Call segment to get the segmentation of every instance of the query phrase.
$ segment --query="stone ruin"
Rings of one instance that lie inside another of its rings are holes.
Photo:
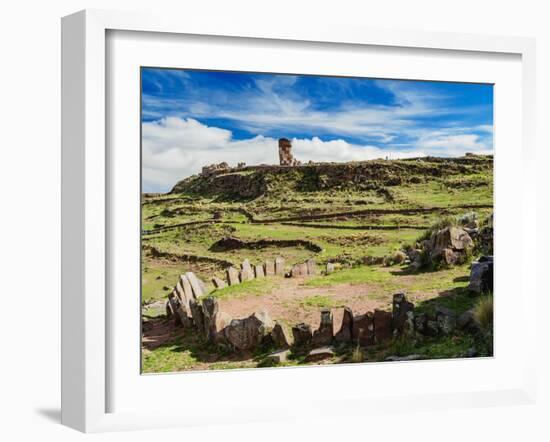
[[[206,177],[211,176],[217,173],[229,171],[230,167],[227,162],[220,162],[222,163],[213,164],[205,166],[202,167],[202,171],[201,175]]]
[[[194,330],[210,343],[221,345],[236,352],[253,351],[268,341],[278,350],[267,357],[266,361],[274,364],[286,361],[291,348],[308,351],[305,362],[315,362],[335,356],[333,345],[348,344],[366,347],[387,343],[397,337],[404,337],[448,335],[458,328],[465,330],[474,326],[473,314],[469,311],[458,317],[452,310],[437,305],[433,313],[415,313],[413,304],[407,300],[404,293],[394,293],[391,312],[377,309],[356,315],[349,307],[345,307],[341,323],[335,328],[331,309],[323,308],[320,312],[321,318],[319,327],[315,330],[308,324],[302,323],[287,327],[271,319],[266,311],[255,312],[245,318],[233,319],[219,309],[218,300],[214,297],[204,297],[200,301],[194,293],[201,293],[201,282],[193,273],[182,275],[167,304],[167,316],[175,319],[178,325]]]

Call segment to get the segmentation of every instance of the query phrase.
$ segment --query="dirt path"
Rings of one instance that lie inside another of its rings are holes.
[[[281,279],[281,283],[274,289],[266,294],[256,296],[252,295],[242,297],[219,300],[220,310],[226,312],[233,318],[243,318],[257,311],[266,311],[271,318],[287,324],[308,323],[314,328],[318,327],[320,319],[320,309],[325,306],[330,307],[333,313],[335,328],[339,328],[343,314],[343,306],[351,307],[355,315],[378,309],[391,309],[392,291],[382,296],[379,295],[380,285],[367,283],[359,284],[341,284],[323,287],[308,287],[303,285],[307,277]],[[415,294],[409,297],[415,301],[433,298],[440,295],[439,291],[433,290],[420,294]],[[407,286],[407,277],[403,277],[403,283]]]

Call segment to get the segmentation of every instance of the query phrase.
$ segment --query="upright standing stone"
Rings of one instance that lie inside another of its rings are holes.
[[[219,311],[219,307],[217,299],[213,297],[208,297],[203,300],[202,307],[204,322],[204,332],[206,337],[210,342],[215,343],[223,342],[224,338],[223,329],[231,322],[231,318],[225,313]]]
[[[254,274],[252,268],[248,259],[246,259],[242,262],[241,266],[240,277],[241,282],[242,282],[254,279]]]
[[[215,319],[215,317],[219,311],[219,307],[217,299],[213,297],[208,297],[203,299],[202,304],[203,315],[204,321],[204,326],[205,336],[209,337],[210,330],[211,324]]]
[[[335,268],[335,267],[334,263],[330,263],[329,261],[326,266],[326,274],[330,274],[334,272]]]
[[[299,264],[300,270],[300,275],[303,276],[307,276],[308,274],[308,266],[306,262]]]
[[[264,271],[264,269],[262,265],[255,265],[254,269],[255,271],[255,277],[258,278],[262,278],[265,276]]]
[[[230,286],[234,285],[239,284],[239,274],[238,270],[234,267],[230,266],[232,267],[227,268],[226,272],[227,276],[227,280]]]
[[[311,258],[306,261],[307,269],[307,274],[312,275],[314,275],[316,272],[316,263],[315,259]]]
[[[352,332],[353,342],[362,346],[373,345],[375,340],[374,339],[375,328],[374,327],[374,318],[372,312],[368,312],[364,314],[353,317],[353,327]]]
[[[381,343],[386,342],[392,339],[393,334],[392,331],[392,313],[390,312],[379,310],[375,310],[374,315],[374,325],[375,343]]]
[[[187,328],[191,326],[192,324],[190,316],[180,301],[175,289],[169,296],[168,298],[170,305],[170,307],[176,319],[176,323],[181,325]]]
[[[352,311],[349,307],[345,307],[343,316],[341,326],[339,330],[334,337],[337,342],[352,342],[353,324],[353,315]]]
[[[198,303],[196,299],[191,299],[190,303],[190,307],[195,328],[201,333],[204,332],[204,315],[202,305]]]
[[[185,296],[185,301],[187,305],[187,308],[189,308],[189,301],[194,297],[192,288],[186,275],[180,275],[179,282],[183,290],[183,292]]]
[[[291,335],[287,331],[283,325],[277,322],[276,322],[274,327],[271,333],[272,339],[275,346],[280,349],[285,349],[291,346],[293,342]]]
[[[283,258],[279,257],[278,256],[275,260],[275,274],[279,276],[284,276],[284,269],[285,261]]]
[[[299,347],[307,345],[311,343],[312,335],[312,331],[309,325],[304,323],[300,323],[293,327],[292,328],[292,332],[294,340],[294,345]]]
[[[267,276],[271,276],[275,275],[275,264],[273,260],[266,260],[265,263],[265,275]]]
[[[204,294],[202,286],[199,281],[195,274],[192,272],[187,272],[185,275],[187,278],[190,284],[195,298],[198,298]]]
[[[216,289],[220,289],[226,287],[226,283],[221,279],[217,277],[213,277],[212,280],[213,283]]]
[[[395,335],[402,335],[404,325],[408,318],[408,313],[414,311],[414,305],[406,299],[405,293],[398,293],[393,295],[392,308],[392,319],[393,331]]]
[[[319,329],[314,332],[312,340],[314,345],[328,345],[332,343],[333,335],[333,317],[330,309],[321,309],[321,319]]]

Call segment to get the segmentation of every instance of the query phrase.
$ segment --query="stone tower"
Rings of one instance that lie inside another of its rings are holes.
[[[279,157],[281,166],[290,166],[294,164],[292,152],[292,146],[290,140],[284,138],[280,138],[278,142],[279,144]]]

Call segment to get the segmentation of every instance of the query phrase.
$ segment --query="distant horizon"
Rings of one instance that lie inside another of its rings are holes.
[[[415,157],[460,157],[467,153],[493,155],[493,85],[401,80],[381,80],[373,79],[249,73],[142,68],[142,193],[167,193],[179,180],[200,173],[202,166],[226,161],[232,168],[242,161],[249,166],[264,164],[278,165],[278,137],[292,140],[294,157],[305,164],[309,161],[338,163],[388,158],[394,160]]]

